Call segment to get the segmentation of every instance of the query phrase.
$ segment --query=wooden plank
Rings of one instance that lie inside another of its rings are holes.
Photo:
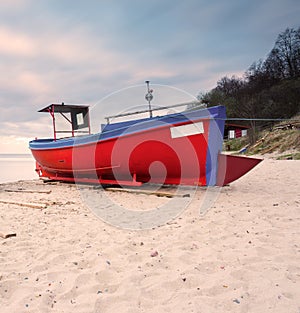
[[[39,203],[35,203],[19,202],[15,201],[1,200],[0,198],[0,203],[9,204],[10,204],[26,207],[34,208],[39,209],[45,208],[48,206],[45,204]]]
[[[170,198],[177,197],[190,197],[190,195],[189,193],[185,194],[176,194],[167,192],[153,191],[149,190],[133,189],[129,189],[113,187],[108,187],[103,189],[114,192],[122,192],[131,193],[142,194],[151,195],[155,195],[159,197],[166,197]]]
[[[6,232],[0,231],[0,237],[4,238],[5,239],[11,237],[15,237],[16,235],[16,233],[12,232]]]
[[[272,152],[281,146],[281,143],[279,143],[275,144],[276,145],[270,147],[266,149],[262,149],[261,152],[264,154]]]
[[[53,191],[49,190],[33,190],[17,189],[4,189],[5,192],[14,192],[18,193],[16,192],[27,193],[36,193],[45,194],[49,194]]]

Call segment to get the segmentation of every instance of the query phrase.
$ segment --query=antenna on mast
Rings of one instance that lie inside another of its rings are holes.
[[[150,81],[145,81],[145,82],[147,85],[147,95],[146,93],[145,98],[148,102],[149,108],[149,113],[151,119],[152,117],[152,115],[151,102],[153,98],[153,90],[149,88],[149,85]]]

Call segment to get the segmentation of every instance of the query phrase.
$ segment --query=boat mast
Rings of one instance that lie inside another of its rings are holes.
[[[52,118],[53,128],[54,136],[54,140],[55,142],[57,138],[56,137],[56,128],[55,117],[54,106],[52,106],[50,110],[50,107],[48,110]]]
[[[153,90],[151,89],[149,89],[149,85],[150,81],[145,81],[145,82],[147,85],[147,89],[148,93],[145,95],[145,99],[148,101],[149,109],[149,113],[151,119],[152,117],[151,101],[153,98],[153,94],[152,96]]]

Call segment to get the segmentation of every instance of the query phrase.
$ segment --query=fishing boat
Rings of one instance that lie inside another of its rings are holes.
[[[139,186],[146,183],[174,185],[221,186],[228,184],[242,176],[259,163],[260,159],[222,154],[223,137],[226,114],[224,106],[219,106],[186,110],[176,113],[153,116],[153,111],[166,108],[151,109],[152,91],[148,86],[148,92],[145,99],[149,102],[149,117],[116,122],[115,119],[133,114],[143,114],[146,110],[106,117],[107,122],[99,133],[91,134],[89,111],[89,105],[50,104],[38,112],[48,112],[52,118],[53,128],[53,138],[45,139],[37,139],[30,141],[29,146],[36,161],[36,171],[40,177],[60,181],[83,183],[120,185],[129,186]],[[70,133],[68,137],[58,138],[60,132],[56,126],[56,115],[63,116],[70,127]]]

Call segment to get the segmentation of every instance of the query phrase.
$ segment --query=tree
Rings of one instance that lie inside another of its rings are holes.
[[[226,106],[227,118],[242,118],[251,119],[250,123],[253,128],[254,132],[252,140],[255,140],[255,128],[257,125],[262,126],[260,122],[255,122],[256,118],[274,119],[279,118],[289,118],[300,112],[300,27],[296,30],[288,28],[283,32],[279,34],[273,48],[266,59],[254,62],[245,73],[244,78],[239,78],[235,76],[229,77],[225,76],[218,81],[216,87],[209,92],[199,96],[201,102],[210,106],[222,104]]]
[[[268,75],[275,80],[279,80],[287,78],[295,78],[300,76],[300,26],[297,30],[288,28],[283,32],[279,34],[276,41],[274,46],[265,62],[265,70]]]

